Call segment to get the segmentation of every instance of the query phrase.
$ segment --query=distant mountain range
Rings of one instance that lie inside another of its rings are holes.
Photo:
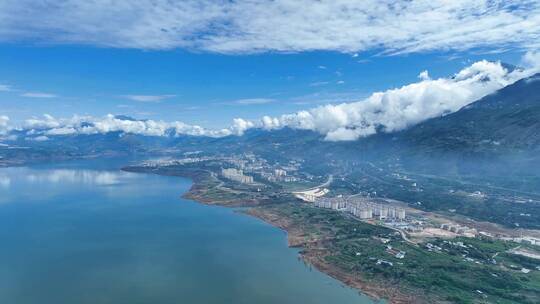
[[[463,158],[500,157],[511,155],[536,155],[540,148],[540,73],[529,78],[521,80],[475,102],[454,113],[428,120],[401,132],[391,133],[380,132],[375,135],[350,142],[328,142],[323,140],[323,136],[313,131],[286,128],[270,131],[259,129],[247,130],[243,136],[230,136],[219,138],[201,137],[184,135],[176,136],[149,136],[137,135],[120,132],[110,132],[105,134],[48,136],[47,141],[25,140],[25,130],[11,131],[19,139],[4,141],[4,146],[0,146],[0,155],[5,159],[11,157],[22,157],[26,154],[38,159],[41,152],[43,159],[63,156],[67,158],[72,157],[92,155],[114,155],[180,152],[194,150],[204,150],[218,152],[254,152],[264,154],[271,154],[276,157],[304,157],[318,159],[372,159],[394,157],[411,157],[415,159],[432,158],[441,155]],[[14,147],[26,147],[15,153]],[[135,120],[121,115],[120,119]]]
[[[540,75],[538,74],[530,78],[523,79],[475,102],[454,113],[426,121],[398,134],[403,142],[415,146],[420,147],[424,150],[443,151],[458,151],[466,153],[504,153],[520,151],[537,151],[540,147]]]
[[[538,227],[540,176],[540,74],[510,85],[453,113],[428,120],[400,132],[388,133],[383,132],[354,141],[329,142],[324,140],[324,135],[312,131],[287,128],[273,130],[249,129],[241,136],[211,137],[180,135],[173,133],[162,136],[147,136],[121,132],[49,136],[40,140],[48,130],[15,130],[8,134],[9,140],[0,141],[0,166],[59,161],[79,158],[118,157],[141,159],[152,157],[184,157],[186,152],[202,151],[209,154],[227,154],[254,153],[273,163],[297,159],[304,160],[302,170],[313,175],[334,175],[343,177],[350,185],[356,185],[351,191],[366,191],[406,202],[414,205],[421,201],[424,210],[445,212],[451,209],[462,215],[512,226],[519,222],[522,227]],[[468,202],[462,197],[450,194],[456,190],[489,192],[489,198],[481,204]],[[423,185],[421,191],[408,189],[395,175],[412,177]],[[121,120],[137,121],[130,117],[120,117]],[[521,214],[533,214],[526,217]]]

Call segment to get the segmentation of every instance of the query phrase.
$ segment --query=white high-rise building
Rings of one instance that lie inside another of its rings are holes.
[[[233,168],[229,168],[227,169],[222,169],[222,174],[225,178],[242,183],[250,184],[254,182],[253,177],[251,176],[244,175],[242,170],[238,170]]]
[[[381,208],[380,210],[379,219],[382,220],[388,218],[388,209],[386,208]]]
[[[283,177],[287,175],[287,172],[285,170],[279,169],[275,169],[274,171],[274,175],[277,177]]]
[[[397,212],[397,216],[396,214],[397,219],[402,220],[404,220],[406,218],[406,214],[404,209],[398,209]]]
[[[396,218],[396,209],[394,208],[389,208],[388,211],[388,218],[392,218],[390,219]]]
[[[370,208],[364,208],[366,209],[361,209],[358,215],[359,218],[362,219],[368,219],[372,218],[372,209]]]

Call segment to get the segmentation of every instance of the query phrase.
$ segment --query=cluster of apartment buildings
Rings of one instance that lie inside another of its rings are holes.
[[[441,229],[449,231],[460,235],[470,236],[475,237],[478,233],[476,229],[465,226],[463,226],[455,224],[447,223],[442,223],[440,227]]]
[[[289,182],[293,182],[298,181],[298,178],[291,176],[288,175],[286,170],[280,169],[274,169],[273,171],[269,172],[262,172],[260,173],[261,177],[271,182],[276,182],[280,181]]]
[[[270,165],[265,159],[257,157],[252,154],[244,154],[242,155],[235,155],[227,157],[222,160],[230,164],[235,168],[240,169],[247,173],[260,176],[261,178],[271,182],[295,182],[300,179],[293,174],[298,170],[301,165],[300,161],[292,160],[285,164],[276,164]]]
[[[221,171],[223,177],[240,183],[251,184],[254,182],[253,177],[248,175],[244,175],[243,170],[239,169],[232,168],[228,168],[226,169],[222,169],[222,173]]]
[[[526,236],[522,237],[512,238],[504,238],[502,239],[513,241],[518,243],[522,243],[532,245],[540,246],[540,239],[538,238],[537,238]]]
[[[328,198],[318,197],[314,199],[314,205],[317,207],[331,209],[348,212],[361,219],[370,219],[375,218],[381,220],[405,220],[406,216],[405,209],[369,202],[364,199],[358,199],[342,197]]]
[[[180,159],[160,159],[148,160],[141,163],[142,168],[143,167],[160,167],[171,166],[182,165],[211,161],[219,159],[215,157],[203,156],[201,157],[188,157]]]

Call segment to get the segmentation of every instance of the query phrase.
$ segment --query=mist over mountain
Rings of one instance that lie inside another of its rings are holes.
[[[241,136],[247,131],[252,129],[275,130],[286,128],[313,131],[323,135],[325,141],[352,141],[377,134],[399,132],[429,119],[455,112],[474,101],[531,75],[539,69],[536,59],[526,61],[524,56],[525,68],[519,68],[504,63],[482,60],[465,67],[452,76],[432,79],[427,71],[420,72],[419,81],[396,88],[374,93],[362,100],[337,104],[329,104],[275,117],[265,116],[257,120],[235,118],[230,126],[220,129],[211,129],[178,121],[169,122],[147,119],[141,120],[125,115],[108,115],[101,117],[75,115],[70,118],[57,118],[47,114],[25,120],[22,125],[15,126],[9,125],[9,117],[3,115],[0,119],[0,135],[7,133],[11,130],[30,141],[46,141],[55,136],[68,136],[102,134],[118,132],[135,135],[173,137],[200,136],[218,138],[233,135]],[[527,53],[529,57],[537,54]]]
[[[474,63],[462,69],[452,77],[432,79],[427,71],[420,73],[418,82],[381,92],[375,92],[367,98],[361,101],[331,105],[326,105],[275,118],[265,117],[261,121],[263,128],[272,129],[283,127],[311,130],[322,133],[327,141],[339,141],[354,140],[383,132],[389,133],[403,130],[431,118],[454,112],[465,106],[518,80],[532,75],[538,68],[533,65],[526,69],[517,68],[513,66],[499,62],[492,62],[483,60]]]
[[[451,150],[476,153],[487,152],[497,152],[537,150],[540,146],[540,73],[529,78],[524,79],[487,96],[469,105],[454,113],[432,119],[410,128],[399,135],[404,141],[427,149],[440,150]]]
[[[220,130],[211,130],[178,122],[143,120],[123,115],[110,115],[100,118],[75,116],[70,119],[57,119],[51,116],[26,121],[25,128],[12,128],[7,117],[0,118],[0,166],[40,163],[86,158],[119,157],[135,160],[154,158],[185,158],[195,154],[210,155],[237,155],[252,153],[272,163],[287,163],[292,160],[301,161],[303,170],[314,176],[336,175],[365,191],[384,197],[400,200],[427,211],[445,212],[452,210],[461,215],[502,224],[511,227],[518,223],[523,227],[538,227],[537,215],[524,218],[521,214],[538,214],[537,191],[540,183],[540,74],[499,83],[500,75],[523,73],[522,69],[502,64],[488,65],[504,74],[479,72],[467,76],[456,74],[455,78],[473,80],[473,86],[482,88],[481,99],[469,100],[461,96],[457,103],[452,100],[455,94],[447,95],[442,103],[436,98],[445,92],[436,89],[437,95],[422,89],[409,106],[436,104],[428,116],[408,116],[407,100],[401,94],[413,87],[433,86],[433,80],[427,80],[428,75],[419,83],[382,94],[391,96],[400,95],[397,103],[368,109],[366,116],[356,116],[340,125],[332,124],[334,129],[344,128],[355,134],[352,139],[335,141],[327,137],[334,131],[278,122],[280,126],[268,128],[248,120],[236,119],[231,127]],[[303,119],[315,114],[316,121],[325,121],[328,110],[335,119],[337,113],[348,115],[365,107],[360,102],[319,108],[307,114],[294,114]],[[453,192],[457,189],[471,193],[482,190],[491,194],[480,204],[472,204]],[[391,111],[370,122],[373,133],[357,137],[367,125],[360,123],[363,119],[381,111]],[[399,180],[394,179],[396,175],[412,177],[424,186],[420,189],[409,189]],[[436,80],[455,89],[456,80],[446,79]],[[411,117],[432,117],[409,125]],[[463,106],[447,111],[439,111],[449,105],[453,107],[459,104]],[[399,111],[393,113],[391,105],[398,106]],[[393,123],[389,117],[395,117],[399,122]],[[526,202],[520,206],[516,201]],[[388,98],[378,96],[376,100]],[[342,109],[352,110],[348,114]]]
[[[250,130],[240,137],[228,137],[216,140],[221,146],[236,145],[247,150],[258,150],[271,149],[286,153],[307,155],[314,150],[321,154],[330,153],[351,157],[365,155],[371,158],[384,157],[391,155],[410,156],[419,154],[428,156],[445,155],[476,157],[497,157],[505,155],[516,155],[537,152],[540,146],[540,73],[519,81],[465,106],[456,112],[430,119],[399,132],[391,133],[383,132],[354,141],[336,142],[325,141],[325,136],[317,132],[287,128],[269,131],[259,130]]]
[[[540,73],[520,80],[463,107],[452,113],[445,113],[398,132],[388,132],[384,126],[374,126],[382,131],[353,141],[328,141],[328,135],[315,130],[285,126],[277,129],[252,128],[239,122],[237,127],[224,131],[218,136],[202,136],[209,132],[196,126],[136,119],[126,116],[108,116],[103,119],[93,120],[82,117],[75,117],[68,121],[59,120],[46,116],[44,120],[28,120],[25,128],[7,130],[7,119],[3,119],[3,157],[13,156],[15,150],[22,150],[15,154],[52,155],[70,157],[94,155],[122,155],[151,153],[164,154],[195,150],[201,150],[225,153],[257,152],[282,157],[299,157],[317,159],[377,160],[398,157],[418,162],[443,156],[456,162],[462,159],[495,159],[499,157],[513,157],[528,161],[536,159],[535,154],[540,148]],[[517,68],[505,65],[506,73],[513,73]]]

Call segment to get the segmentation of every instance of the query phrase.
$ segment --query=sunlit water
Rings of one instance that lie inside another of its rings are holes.
[[[128,173],[113,169],[118,164],[78,162],[54,167],[6,168],[0,170],[0,303],[13,304],[31,304],[166,303],[316,303],[357,304],[374,302],[325,275],[304,265],[297,257],[297,251],[286,246],[286,236],[283,232],[260,221],[226,208],[205,206],[179,197],[190,187],[190,181],[180,178]]]

